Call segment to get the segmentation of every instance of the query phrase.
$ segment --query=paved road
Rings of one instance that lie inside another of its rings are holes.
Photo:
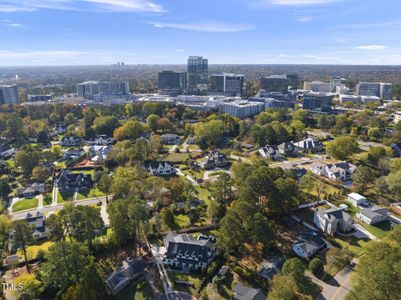
[[[39,212],[44,213],[48,213],[57,211],[61,210],[64,206],[62,202],[61,204],[53,205],[35,209],[27,210],[20,212],[13,213],[9,213],[10,217],[14,220],[25,219],[27,214],[29,213],[33,214],[39,211]],[[107,227],[109,224],[109,222],[107,213],[106,209],[107,205],[106,201],[106,197],[102,197],[94,198],[75,202],[74,204],[77,205],[91,205],[96,204],[100,202],[102,203],[101,212],[102,217],[105,224]]]
[[[350,277],[353,271],[353,267],[348,266],[339,272],[332,278],[326,283],[317,279],[312,279],[317,283],[323,287],[322,293],[318,295],[317,300],[344,300],[351,288],[351,284]]]

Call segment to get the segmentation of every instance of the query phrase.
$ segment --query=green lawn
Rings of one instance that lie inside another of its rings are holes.
[[[370,240],[359,239],[353,236],[345,237],[338,237],[338,236],[334,238],[335,243],[339,243],[340,248],[347,247],[348,247],[353,254],[357,257],[358,257],[365,253],[365,251],[364,247],[367,243]]]
[[[77,173],[75,174],[79,173],[88,174],[92,176],[93,178],[95,171],[94,169],[89,169],[91,170],[72,170],[72,173]]]
[[[172,162],[172,163],[185,162],[189,157],[189,153],[172,153],[162,158],[162,160]]]
[[[100,197],[104,196],[105,194],[98,189],[97,188],[93,188],[95,189],[85,190],[78,192],[77,196],[77,200],[81,200],[93,198]]]
[[[10,159],[6,161],[12,169],[13,168],[15,167],[15,163],[13,159]]]
[[[46,252],[48,251],[49,247],[51,247],[54,243],[50,241],[47,241],[39,245],[32,245],[27,247],[27,259],[30,260],[35,259],[37,255],[37,254],[40,250]],[[16,252],[18,253],[20,257],[23,257],[23,253],[21,249]]]
[[[186,274],[182,274],[173,272],[169,272],[168,274],[171,281],[173,285],[175,290],[183,291],[189,293],[193,295],[196,294],[196,290],[200,287],[201,283],[201,278],[202,277],[191,274],[191,275]],[[193,286],[189,286],[175,282],[175,280],[179,280],[193,283]]]
[[[57,197],[57,202],[60,203],[61,203],[65,201],[70,201],[74,200],[73,197],[74,196],[74,192],[60,192],[59,190]]]
[[[119,293],[114,299],[125,300],[150,300],[154,299],[154,296],[151,288],[147,283],[141,282],[137,284],[132,284],[128,286]]]
[[[391,222],[387,221],[386,222],[382,222],[374,225],[369,225],[363,222],[359,222],[362,226],[368,230],[369,232],[375,236],[380,239],[385,238],[392,228],[391,226]]]
[[[184,228],[189,226],[190,225],[190,221],[188,216],[187,215],[179,214],[180,215],[175,215],[174,218],[176,225],[180,228]]]
[[[16,212],[24,210],[36,208],[38,205],[38,199],[36,198],[32,198],[34,199],[27,199],[21,200],[15,204],[14,204],[12,208],[13,212]]]
[[[200,200],[204,200],[206,205],[209,205],[210,203],[210,191],[208,189],[204,188],[203,187],[198,185],[199,186],[195,186],[194,188],[197,194],[197,196]]]

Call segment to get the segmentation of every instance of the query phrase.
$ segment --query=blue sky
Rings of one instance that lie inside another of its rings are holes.
[[[290,63],[313,64],[401,64],[401,1],[395,0],[148,0],[0,0],[0,66],[32,65],[110,64],[119,61],[132,64],[169,64],[184,63],[188,55],[202,55],[208,58],[211,64],[220,63],[286,64]]]

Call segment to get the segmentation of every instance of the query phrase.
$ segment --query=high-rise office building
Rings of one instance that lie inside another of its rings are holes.
[[[214,74],[210,76],[210,93],[212,94],[230,96],[242,96],[244,80],[244,75],[223,73],[224,74]]]
[[[260,88],[263,90],[267,92],[271,92],[288,93],[289,81],[287,78],[287,75],[272,75],[268,77],[264,77],[260,79]]]
[[[287,74],[288,83],[291,88],[291,89],[296,90],[298,88],[299,82],[299,76],[296,74]]]
[[[77,84],[76,87],[78,96],[82,97],[89,100],[93,100],[95,95],[101,94],[108,95],[113,95],[117,96],[122,95],[129,95],[129,86],[128,82],[106,82],[88,81],[86,82]]]
[[[187,62],[188,84],[188,93],[192,94],[196,94],[205,93],[208,87],[208,60],[200,56],[190,56]]]
[[[5,104],[18,104],[19,102],[19,98],[18,89],[16,85],[0,85],[0,105]]]
[[[182,94],[185,92],[187,85],[187,73],[185,72],[165,71],[163,71],[158,73],[158,88],[159,94],[165,95],[169,95],[174,96]]]

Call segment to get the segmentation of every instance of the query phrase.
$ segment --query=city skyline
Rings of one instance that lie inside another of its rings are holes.
[[[378,0],[232,0],[220,0],[218,6],[210,0],[187,3],[189,1],[145,0],[0,0],[0,34],[2,38],[0,49],[0,66],[77,65],[91,65],[112,64],[122,60],[127,64],[185,64],[188,57],[198,55],[208,58],[210,64],[336,64],[401,65],[401,48],[397,43],[400,37],[401,21],[397,14],[401,4],[394,0],[386,1],[386,5]]]

